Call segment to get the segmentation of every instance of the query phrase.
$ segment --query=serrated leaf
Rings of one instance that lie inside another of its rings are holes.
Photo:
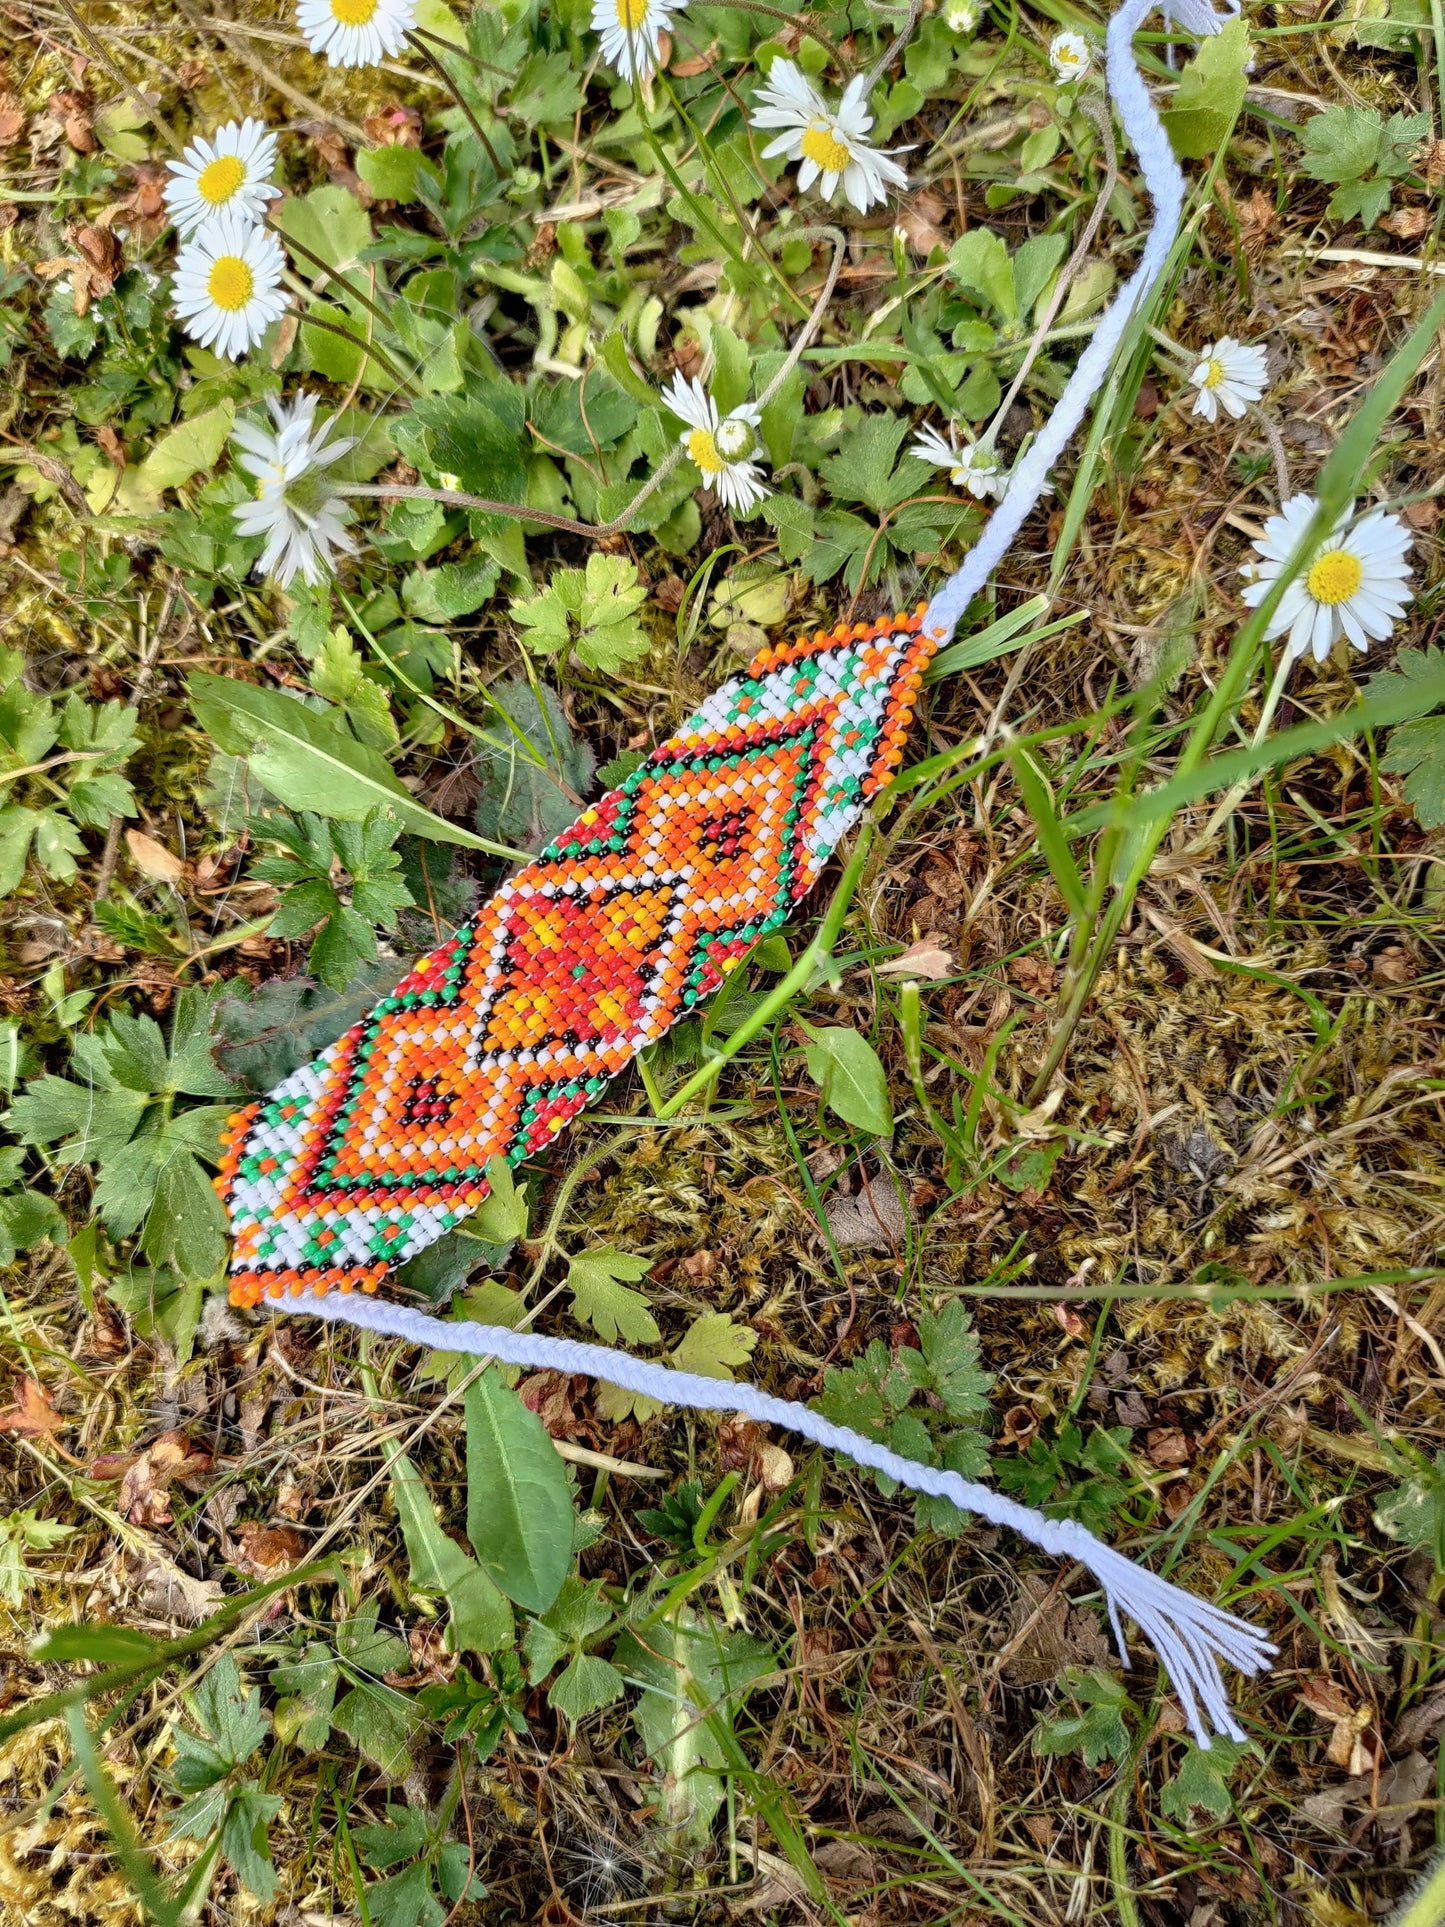
[[[1422,1459],[1421,1464],[1376,1506],[1374,1518],[1379,1530],[1398,1542],[1426,1550],[1433,1557],[1438,1571],[1445,1571],[1445,1451],[1437,1451],[1433,1465]]]
[[[1357,179],[1374,170],[1383,135],[1383,119],[1378,110],[1351,106],[1333,106],[1314,116],[1301,132],[1301,171],[1312,178],[1328,182],[1343,182]]]
[[[1107,1758],[1120,1764],[1129,1756],[1130,1736],[1123,1714],[1133,1707],[1122,1684],[1110,1674],[1100,1671],[1080,1672],[1071,1668],[1066,1671],[1063,1684],[1081,1704],[1081,1710],[1047,1717],[1036,1727],[1032,1743],[1035,1754],[1046,1757],[1079,1753],[1087,1766],[1096,1767]]]
[[[395,1782],[405,1778],[410,1766],[409,1744],[412,1737],[424,1723],[424,1715],[404,1694],[382,1684],[363,1680],[335,1705],[330,1719],[387,1778]]]
[[[752,1328],[736,1325],[725,1312],[714,1312],[702,1315],[694,1322],[672,1355],[672,1362],[677,1369],[716,1379],[730,1379],[733,1375],[731,1368],[745,1363],[757,1344],[757,1334]]]
[[[655,1344],[661,1335],[643,1294],[620,1281],[638,1279],[647,1275],[651,1261],[604,1246],[570,1258],[567,1284],[573,1295],[573,1315],[590,1326],[606,1344],[617,1344],[619,1337],[625,1345]]]
[[[1176,154],[1181,158],[1208,158],[1228,136],[1245,98],[1247,68],[1251,54],[1246,23],[1241,16],[1228,20],[1219,32],[1203,38],[1193,59],[1183,68],[1175,97],[1162,117]]]
[[[1196,1808],[1223,1819],[1234,1809],[1229,1783],[1237,1764],[1251,1751],[1248,1744],[1216,1736],[1207,1752],[1190,1742],[1175,1776],[1161,1788],[1160,1805],[1163,1812],[1187,1827]]]
[[[623,1676],[606,1659],[579,1652],[570,1661],[548,1690],[548,1704],[570,1720],[576,1721],[620,1698],[624,1690]]]
[[[497,1155],[488,1160],[486,1171],[489,1188],[488,1195],[472,1214],[467,1228],[474,1237],[498,1245],[506,1245],[527,1235],[529,1215],[525,1193],[516,1184],[511,1168],[504,1157]]]
[[[1445,822],[1445,713],[1396,725],[1380,762],[1383,768],[1408,776],[1403,788],[1404,800],[1413,805],[1422,828],[1434,828]],[[1433,683],[1445,673],[1445,651],[1433,646],[1425,650],[1401,649],[1395,671],[1373,676],[1368,687],[1371,693],[1384,684],[1404,688],[1417,684],[1426,684],[1421,700],[1431,700],[1433,693],[1426,679]]]
[[[178,488],[197,474],[214,468],[234,425],[235,403],[227,398],[216,406],[182,422],[159,437],[136,472],[136,478],[147,496],[157,503],[163,490]]]

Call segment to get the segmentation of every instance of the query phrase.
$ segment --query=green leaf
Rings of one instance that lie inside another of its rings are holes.
[[[649,1626],[644,1636],[624,1632],[613,1655],[625,1677],[643,1687],[633,1715],[643,1745],[656,1768],[660,1784],[659,1824],[681,1844],[703,1845],[710,1839],[712,1823],[726,1795],[724,1773],[729,1757],[704,1712],[714,1707],[727,1727],[737,1718],[752,1684],[773,1669],[777,1658],[768,1646],[744,1633],[726,1631],[707,1617],[684,1607],[673,1617]]]
[[[1207,1752],[1190,1741],[1175,1776],[1161,1789],[1160,1805],[1163,1812],[1185,1826],[1190,1824],[1194,1810],[1199,1808],[1221,1819],[1231,1814],[1234,1804],[1228,1784],[1237,1765],[1251,1750],[1249,1744],[1216,1736]]]
[[[395,1782],[404,1779],[410,1767],[409,1743],[413,1736],[425,1722],[423,1713],[403,1694],[383,1684],[364,1681],[355,1686],[334,1708],[330,1719],[387,1778]],[[410,1654],[406,1654],[403,1664],[409,1663]]]
[[[331,1716],[341,1671],[329,1647],[318,1641],[311,1641],[296,1660],[279,1663],[271,1670],[270,1685],[279,1696],[272,1721],[277,1738],[306,1752],[315,1752],[325,1745],[331,1730]]]
[[[390,1462],[390,1483],[410,1562],[413,1585],[421,1592],[442,1592],[451,1611],[448,1650],[491,1652],[511,1643],[513,1635],[512,1611],[488,1576],[439,1525],[425,1483],[411,1462],[399,1452]]]
[[[801,1025],[810,1041],[804,1050],[808,1071],[821,1088],[826,1105],[845,1122],[876,1136],[890,1136],[894,1129],[886,1075],[874,1049],[861,1033],[850,1027],[816,1028],[805,1023]]]
[[[519,854],[437,817],[414,800],[378,752],[341,733],[324,716],[279,691],[264,690],[204,672],[195,672],[190,679],[191,700],[200,721],[224,751],[248,756],[252,772],[284,805],[332,818],[359,822],[378,805],[389,810],[407,831],[439,841],[456,843],[513,859]]]
[[[170,1146],[158,1170],[153,1203],[145,1221],[142,1242],[147,1258],[156,1266],[172,1265],[183,1277],[201,1279],[215,1276],[225,1265],[230,1228],[212,1183],[195,1158],[178,1146]]]
[[[429,1866],[420,1859],[399,1873],[366,1885],[365,1894],[368,1915],[373,1927],[442,1927],[447,1913],[438,1902],[433,1891]],[[367,1828],[356,1832],[376,1833],[381,1829]]]
[[[1043,1757],[1080,1754],[1087,1766],[1096,1767],[1106,1758],[1120,1764],[1129,1756],[1130,1736],[1124,1718],[1125,1710],[1134,1710],[1122,1684],[1113,1675],[1099,1671],[1080,1672],[1070,1667],[1063,1676],[1063,1685],[1081,1704],[1081,1710],[1073,1714],[1060,1714],[1041,1721],[1033,1734],[1033,1751]]]
[[[622,1674],[604,1658],[578,1652],[553,1683],[548,1693],[548,1705],[574,1722],[622,1697],[625,1684]]]
[[[510,1166],[502,1156],[496,1155],[487,1162],[486,1171],[490,1192],[472,1216],[467,1229],[474,1237],[500,1245],[507,1245],[527,1235],[529,1216],[525,1193],[517,1187]]]
[[[271,217],[285,239],[295,239],[335,270],[354,265],[372,237],[370,219],[351,192],[338,184],[319,187],[303,196],[288,196],[277,204]],[[310,283],[319,273],[313,262],[294,250],[294,261],[298,273]]]
[[[218,460],[234,425],[235,403],[227,398],[216,406],[181,423],[160,437],[136,471],[136,476],[148,499],[158,503],[162,491],[179,487],[198,473],[211,470]]]
[[[281,1795],[264,1793],[255,1783],[247,1782],[235,1789],[222,1830],[222,1854],[245,1887],[263,1904],[273,1899],[276,1888],[276,1877],[266,1828],[285,1803]]]
[[[1378,1504],[1373,1517],[1379,1530],[1396,1541],[1428,1551],[1434,1559],[1437,1571],[1445,1571],[1445,1449],[1436,1453],[1433,1465],[1421,1455],[1419,1465]]]
[[[1327,205],[1327,213],[1335,220],[1346,221],[1359,218],[1367,231],[1387,211],[1391,198],[1390,182],[1381,176],[1370,180],[1346,182],[1335,190]]]
[[[747,345],[722,322],[713,322],[710,341],[716,361],[710,383],[710,391],[720,415],[728,415],[747,399],[751,381],[750,360]]]
[[[954,243],[948,254],[948,267],[952,278],[969,293],[994,310],[1012,327],[1020,321],[1020,306],[1016,292],[1014,271],[1005,244],[999,236],[986,228],[978,227],[971,229]]]
[[[338,1655],[351,1666],[364,1672],[378,1675],[408,1668],[411,1656],[407,1643],[378,1625],[379,1601],[372,1599],[364,1603],[355,1615],[337,1626],[336,1637]]]
[[[514,601],[510,606],[511,618],[525,633],[526,646],[534,652],[549,653],[571,646],[580,663],[609,675],[647,652],[651,640],[636,619],[636,612],[646,600],[647,591],[638,583],[636,566],[629,558],[594,552],[588,557],[585,572],[567,569],[556,572],[547,590],[533,598]]]
[[[348,723],[359,741],[384,752],[397,746],[399,735],[384,688],[366,672],[364,660],[346,628],[339,626],[330,630],[315,655],[310,680],[317,694],[344,709]]]
[[[672,1355],[672,1361],[676,1369],[715,1379],[731,1379],[732,1367],[745,1363],[755,1348],[758,1335],[751,1328],[735,1324],[725,1312],[714,1312],[702,1315],[694,1322]]]
[[[376,198],[404,204],[420,200],[419,180],[424,177],[435,187],[440,187],[440,175],[418,148],[396,144],[370,149],[358,149],[355,159],[357,174]]]
[[[877,515],[892,511],[931,478],[926,464],[906,455],[895,471],[894,464],[900,445],[911,431],[906,416],[866,415],[847,439],[847,447],[824,462],[821,475],[835,500],[861,502]],[[835,513],[822,518],[825,532],[838,531],[838,538],[847,548],[845,524],[855,524],[857,533],[853,539],[860,548],[873,542],[877,530],[859,518]]]
[[[1038,843],[1071,916],[1080,919],[1087,912],[1087,895],[1084,883],[1070,850],[1046,779],[1028,751],[1016,748],[1010,752],[1009,761],[1023,801],[1036,830]]]
[[[1012,264],[1018,309],[1021,320],[1030,317],[1063,260],[1068,245],[1065,235],[1052,233],[1033,236],[1020,246],[1013,258]],[[1050,134],[1052,129],[1040,130]]]
[[[939,1312],[920,1311],[918,1325],[921,1353],[927,1367],[927,1389],[933,1390],[947,1415],[958,1420],[978,1420],[987,1414],[992,1375],[979,1367],[979,1341],[968,1312],[960,1300],[948,1300]]]
[[[1394,727],[1380,766],[1408,777],[1402,789],[1405,801],[1414,806],[1421,827],[1431,829],[1445,823],[1445,713],[1423,717]],[[1401,649],[1395,670],[1371,677],[1368,690],[1424,685],[1420,705],[1423,709],[1445,684],[1445,651],[1433,646],[1424,651]]]
[[[594,756],[585,741],[575,741],[556,693],[542,684],[535,690],[525,679],[494,686],[491,695],[497,711],[508,719],[505,746],[482,744],[482,787],[476,810],[477,828],[485,835],[507,839],[535,852],[574,821],[593,774]]]
[[[1333,106],[1311,118],[1300,136],[1302,149],[1301,170],[1313,179],[1330,182],[1352,181],[1373,173],[1383,140],[1383,119],[1378,110],[1351,106]]]
[[[1251,55],[1246,22],[1238,16],[1227,21],[1222,30],[1201,40],[1195,57],[1184,67],[1171,107],[1161,116],[1177,156],[1192,159],[1209,158],[1228,137],[1245,99],[1247,68]]]
[[[455,474],[463,490],[493,501],[520,503],[526,500],[527,473],[523,447],[525,404],[521,389],[509,382],[488,377],[466,394],[423,398],[396,427],[395,436],[400,451],[434,476]]]
[[[657,1343],[661,1334],[644,1295],[619,1281],[640,1279],[647,1274],[652,1261],[603,1246],[571,1257],[567,1283],[573,1294],[572,1313],[578,1320],[591,1326],[605,1344],[616,1344],[620,1338],[628,1346]]]
[[[444,623],[474,613],[489,601],[498,583],[501,568],[491,556],[483,556],[467,562],[442,564],[436,569],[416,569],[402,581],[402,598],[408,612],[419,622]]]
[[[543,1424],[502,1381],[495,1368],[490,1368],[468,1387],[465,1397],[467,1445],[467,1532],[475,1553],[505,1595],[528,1610],[541,1614],[552,1604],[571,1566],[573,1513],[564,1467]]]
[[[196,1718],[215,1744],[219,1757],[232,1767],[240,1767],[259,1748],[269,1729],[269,1718],[261,1711],[259,1690],[245,1691],[233,1656],[225,1653],[188,1697]]]

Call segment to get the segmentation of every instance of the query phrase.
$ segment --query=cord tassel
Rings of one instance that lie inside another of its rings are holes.
[[[1121,1618],[1132,1618],[1152,1643],[1180,1699],[1190,1729],[1201,1748],[1208,1748],[1214,1733],[1241,1741],[1246,1737],[1232,1713],[1220,1662],[1249,1675],[1265,1670],[1276,1647],[1251,1625],[1154,1574],[1111,1548],[1075,1521],[1051,1519],[989,1487],[911,1460],[797,1403],[775,1397],[745,1383],[680,1372],[604,1346],[464,1321],[445,1321],[389,1300],[302,1295],[285,1308],[357,1326],[433,1349],[465,1353],[531,1369],[583,1374],[674,1407],[732,1413],[794,1432],[918,1492],[940,1497],[1026,1539],[1048,1553],[1084,1565],[1102,1587],[1122,1659],[1130,1664]]]

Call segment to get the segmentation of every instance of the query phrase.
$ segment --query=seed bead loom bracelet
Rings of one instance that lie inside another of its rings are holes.
[[[229,1121],[219,1188],[234,1227],[232,1302],[316,1315],[440,1349],[591,1376],[678,1407],[733,1412],[794,1431],[914,1490],[941,1497],[1088,1569],[1102,1589],[1123,1656],[1123,1616],[1135,1620],[1165,1665],[1199,1745],[1216,1732],[1241,1740],[1220,1666],[1261,1672],[1275,1648],[1253,1626],[1134,1564],[1073,1521],[1050,1519],[976,1482],[908,1460],[804,1407],[741,1384],[674,1371],[610,1348],[427,1315],[375,1294],[388,1272],[460,1223],[488,1195],[487,1163],[499,1155],[514,1165],[542,1151],[633,1057],[709,996],[761,937],[787,923],[845,834],[898,770],[924,670],[1013,540],[1107,372],[1127,324],[1161,273],[1177,234],[1186,186],[1132,56],[1132,40],[1155,0],[1125,0],[1107,30],[1107,81],[1155,206],[1137,271],[1101,319],[1063,394],[964,566],[918,612],[766,649],[711,697],[621,785],[592,806],[334,1044]],[[1198,37],[1219,30],[1207,0],[1168,0],[1167,13]]]

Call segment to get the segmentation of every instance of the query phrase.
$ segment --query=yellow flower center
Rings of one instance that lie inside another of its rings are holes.
[[[344,26],[359,27],[369,24],[378,9],[381,0],[330,0],[331,11],[335,20]]]
[[[689,435],[687,441],[687,453],[689,457],[704,475],[710,476],[721,471],[727,465],[719,453],[712,432],[702,429],[695,429]]]
[[[234,256],[221,256],[213,264],[207,283],[209,296],[216,306],[228,312],[236,312],[244,308],[252,297],[254,290],[254,276],[251,268],[244,259]]]
[[[801,153],[826,173],[843,173],[853,158],[849,147],[838,139],[831,125],[825,121],[814,121],[803,133],[801,141]]]
[[[1319,557],[1308,572],[1305,587],[1316,602],[1330,606],[1348,601],[1359,589],[1362,579],[1362,567],[1356,556],[1343,549],[1328,551]]]
[[[619,24],[625,32],[634,33],[644,26],[650,0],[614,0],[616,16]]]
[[[237,156],[227,155],[215,158],[203,168],[196,180],[197,191],[210,206],[220,206],[230,200],[246,180],[246,166]]]
[[[1210,357],[1207,362],[1206,369],[1201,385],[1205,389],[1212,390],[1218,387],[1224,379],[1226,371],[1223,363],[1216,357]]]

